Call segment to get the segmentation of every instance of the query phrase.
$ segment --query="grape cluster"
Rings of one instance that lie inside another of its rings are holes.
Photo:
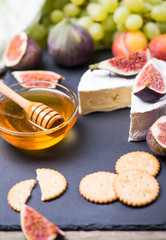
[[[110,47],[112,42],[119,33],[128,30],[135,31],[140,30],[144,33],[148,40],[150,40],[159,35],[166,32],[166,0],[95,0],[46,0],[45,4],[42,11],[42,16],[40,22],[33,25],[28,31],[28,32],[42,47],[46,47],[47,38],[48,34],[52,27],[63,19],[66,14],[74,21],[88,30],[95,42],[96,49],[104,47]]]

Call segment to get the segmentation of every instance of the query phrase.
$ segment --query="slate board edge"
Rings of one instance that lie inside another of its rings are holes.
[[[79,227],[81,226],[71,225],[60,225],[59,227],[63,230],[69,231],[70,230],[82,230],[87,231],[104,230],[124,230],[122,231],[129,230],[136,230],[143,231],[152,230],[150,231],[157,230],[166,230],[166,223],[162,224],[148,225],[112,225],[103,225],[105,226],[92,224],[90,225],[86,225]],[[0,231],[20,231],[21,229],[22,228],[18,225],[9,225],[3,226],[5,225],[0,225]]]

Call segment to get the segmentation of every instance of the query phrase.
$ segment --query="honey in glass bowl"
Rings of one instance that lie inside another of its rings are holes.
[[[60,84],[50,83],[46,83],[47,87],[43,87],[44,83],[43,81],[33,82],[33,81],[25,83],[19,84],[15,84],[10,87],[15,91],[27,99],[31,101],[41,102],[47,105],[61,114],[65,122],[54,128],[48,130],[42,129],[28,120],[27,116],[23,109],[15,103],[9,99],[1,95],[0,102],[0,134],[6,141],[15,146],[20,148],[34,150],[42,149],[47,148],[59,142],[64,138],[75,123],[77,119],[78,115],[78,106],[77,99],[74,93],[69,89],[65,87]]]

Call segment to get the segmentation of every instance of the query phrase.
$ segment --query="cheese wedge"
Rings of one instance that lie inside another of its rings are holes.
[[[135,76],[131,77],[121,77],[109,72],[105,70],[95,70],[92,72],[88,69],[82,76],[78,86],[79,106],[79,114],[83,115],[98,111],[111,111],[117,109],[129,107],[131,106],[130,114],[130,118],[129,141],[138,141],[145,140],[148,129],[159,117],[166,114],[166,95],[159,100],[154,103],[148,103],[143,101],[133,94],[132,93],[132,88]],[[160,69],[166,77],[166,62],[159,60],[155,59],[156,63],[158,64]]]
[[[149,127],[160,117],[164,115],[166,115],[166,95],[157,101],[156,102],[148,103],[142,100],[133,94],[132,93],[131,101],[130,120],[129,140],[130,141],[138,141],[145,140],[146,138],[147,132]],[[163,74],[166,76],[166,62],[159,60],[155,59],[155,60]]]
[[[135,77],[121,77],[109,72],[105,70],[96,70],[92,71],[88,70],[82,76],[78,86],[79,106],[79,112],[82,116],[83,115],[93,112],[100,111],[111,111],[117,109],[128,107],[130,107],[131,103],[131,92],[133,84],[134,78]]]

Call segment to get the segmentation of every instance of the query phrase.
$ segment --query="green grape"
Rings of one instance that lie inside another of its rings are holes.
[[[63,10],[63,7],[71,1],[68,0],[53,0],[52,10],[55,9]]]
[[[101,40],[103,38],[104,34],[104,30],[101,24],[99,23],[94,23],[90,26],[89,31],[89,32],[94,40],[97,41]]]
[[[113,15],[113,20],[114,18],[115,23],[120,24],[124,24],[127,18],[130,14],[130,10],[125,6],[120,6],[122,7],[118,7],[115,11]]]
[[[163,23],[156,23],[160,30],[161,34],[162,34],[166,33],[166,22],[161,22]]]
[[[71,0],[71,2],[77,6],[78,6],[82,5],[85,1],[86,0]]]
[[[55,0],[46,0],[44,5],[42,9],[42,14],[45,14],[43,15],[48,14],[52,11],[53,1]]]
[[[160,5],[162,2],[162,0],[144,0],[144,2],[147,2],[152,5]]]
[[[65,15],[68,15],[69,17],[73,17],[77,16],[80,12],[80,8],[72,3],[69,3],[65,5],[63,9]]]
[[[121,24],[117,24],[116,27],[118,31],[123,32],[127,30],[126,26]]]
[[[166,7],[164,7],[161,5],[155,5],[157,6],[153,6],[151,13],[151,18],[154,20],[158,22],[165,22],[166,20]]]
[[[114,13],[115,9],[116,10],[118,6],[118,0],[101,0],[99,1],[102,6],[109,12],[107,13]]]
[[[111,15],[109,15],[106,20],[103,21],[102,24],[104,31],[112,31],[116,29],[116,25],[113,19],[113,16]]]
[[[32,38],[38,42],[42,39],[47,35],[47,31],[45,27],[41,24],[37,23],[35,23],[28,31],[28,32]]]
[[[147,18],[151,19],[149,18],[151,18],[151,14],[152,6],[150,3],[146,2],[144,2],[143,5],[143,7],[141,11],[142,12],[144,17]]]
[[[95,3],[90,3],[87,7],[87,11],[89,16],[91,17],[93,21],[98,21],[96,22],[104,21],[107,17],[108,12],[105,9],[102,5]]]
[[[51,22],[50,17],[51,16],[47,15],[41,18],[41,24],[45,26],[46,28],[50,26]]]
[[[82,16],[84,17],[80,17],[77,22],[78,24],[88,30],[89,28],[93,23],[92,19],[88,16]]]
[[[143,20],[141,16],[137,14],[131,14],[126,20],[125,25],[128,30],[137,30],[141,28],[143,24]]]
[[[143,30],[146,36],[149,40],[151,40],[155,37],[159,35],[160,35],[160,30],[157,24],[153,22],[149,22],[145,24],[143,28]]]
[[[63,19],[64,15],[62,11],[60,10],[55,10],[53,11],[52,11],[50,15],[50,19],[53,23],[57,23],[61,21]]]
[[[150,13],[152,9],[152,5],[146,2],[144,2],[143,5],[142,12],[145,13]]]
[[[132,11],[136,12],[140,12],[142,10],[143,6],[143,0],[124,0],[127,7]]]

